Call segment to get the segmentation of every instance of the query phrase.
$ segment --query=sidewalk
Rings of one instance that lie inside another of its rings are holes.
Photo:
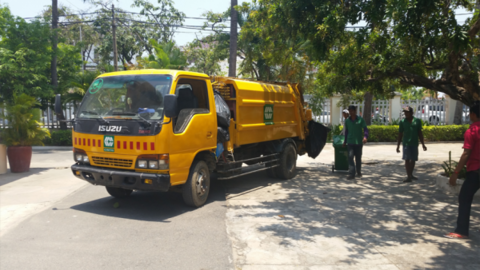
[[[288,181],[269,179],[262,175],[225,182],[228,206],[227,217],[227,228],[232,240],[234,259],[237,269],[247,270],[282,269],[420,269],[428,268],[443,269],[480,269],[480,234],[472,230],[480,228],[480,201],[476,200],[472,209],[471,240],[463,241],[445,239],[442,235],[454,229],[457,210],[456,198],[436,190],[434,186],[434,177],[441,169],[439,163],[448,158],[448,151],[452,150],[452,158],[457,159],[462,152],[461,144],[427,145],[429,151],[420,153],[421,162],[415,171],[420,180],[410,184],[401,182],[405,172],[400,154],[395,153],[395,146],[364,146],[364,160],[371,164],[363,167],[364,178],[347,182],[345,174],[331,172],[331,168],[318,163],[333,163],[333,148],[329,144],[316,161],[303,157],[299,159],[299,172],[297,177]]]

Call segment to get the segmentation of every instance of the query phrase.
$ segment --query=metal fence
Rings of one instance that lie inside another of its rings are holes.
[[[40,114],[40,126],[46,128],[54,129],[56,128],[60,128],[60,126],[55,113],[53,109],[50,108],[52,104],[48,104],[48,108],[46,110],[42,110]],[[66,120],[73,120],[76,110],[76,109],[73,103],[68,103],[64,105],[64,115]],[[7,119],[0,118],[0,128],[7,128],[9,124]],[[0,115],[3,115],[3,113],[8,114],[4,109],[0,109]],[[67,127],[71,128],[72,126],[70,122],[67,122]]]
[[[313,118],[316,122],[324,124],[330,124],[331,111],[330,100],[328,99],[323,102],[322,107],[323,109],[320,115],[313,115]]]
[[[470,112],[470,107],[465,105],[463,105],[462,116],[462,124],[470,124],[470,120],[469,116]]]
[[[390,101],[388,100],[373,100],[372,103],[371,114],[372,124],[380,125],[384,125],[388,124],[390,120],[389,117],[390,105]],[[360,102],[356,101],[352,101],[349,105],[353,105],[357,107],[357,114],[363,117],[364,115],[365,103],[364,101]],[[347,108],[340,107],[340,112],[343,112],[342,111]],[[343,118],[342,113],[340,113],[340,117]],[[343,122],[343,119],[340,119],[340,122]]]
[[[423,121],[428,123],[432,125],[445,125],[447,120],[446,109],[446,99],[438,99],[428,98],[430,99],[414,100],[402,100],[402,107],[409,106],[413,108],[414,112],[414,117],[421,119]],[[401,111],[399,117],[402,118]]]

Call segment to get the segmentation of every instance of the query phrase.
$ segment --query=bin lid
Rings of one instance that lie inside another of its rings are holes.
[[[336,135],[334,136],[333,137],[333,145],[336,146],[343,145],[344,141],[344,139],[345,137],[341,135]]]

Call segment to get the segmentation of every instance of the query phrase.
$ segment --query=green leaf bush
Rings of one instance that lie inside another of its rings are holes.
[[[51,133],[51,138],[48,138],[44,140],[44,144],[50,146],[72,146],[72,130],[52,130]]]
[[[465,132],[469,127],[469,125],[446,125],[444,126],[424,126],[423,131],[424,137],[426,142],[441,141],[463,141],[463,136]],[[369,131],[369,142],[397,142],[399,130],[399,126],[397,125],[386,126],[380,125],[373,125],[368,127]],[[334,129],[333,135],[339,135],[344,126],[339,127]]]
[[[3,130],[2,135],[2,141],[5,141],[7,146],[22,146],[43,145],[43,140],[51,136],[47,128],[41,128],[39,123],[40,117],[40,111],[34,108],[38,103],[36,99],[26,94],[22,94],[14,98],[14,103],[3,106],[5,109],[0,116],[8,121],[9,127]]]

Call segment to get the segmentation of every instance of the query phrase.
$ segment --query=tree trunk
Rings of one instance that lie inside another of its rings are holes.
[[[455,125],[461,125],[462,123],[463,106],[464,104],[460,101],[456,101],[455,106],[454,120],[453,121]]]
[[[363,113],[362,117],[363,117],[367,125],[371,125],[372,106],[372,101],[373,97],[371,93],[370,92],[366,92],[364,98],[364,104],[365,104]]]
[[[57,64],[57,33],[56,29],[58,28],[58,0],[52,0],[52,28],[53,32],[52,43],[52,49],[53,53],[51,65],[51,74],[52,86],[55,94],[58,90]],[[64,130],[68,129],[66,123],[61,121],[66,119],[62,110],[62,113],[56,114],[57,121],[59,121],[60,129]]]
[[[231,0],[231,17],[230,38],[230,47],[229,68],[229,72],[228,76],[231,77],[236,77],[236,71],[237,49],[237,28],[238,14],[235,8],[237,5],[237,0]]]

